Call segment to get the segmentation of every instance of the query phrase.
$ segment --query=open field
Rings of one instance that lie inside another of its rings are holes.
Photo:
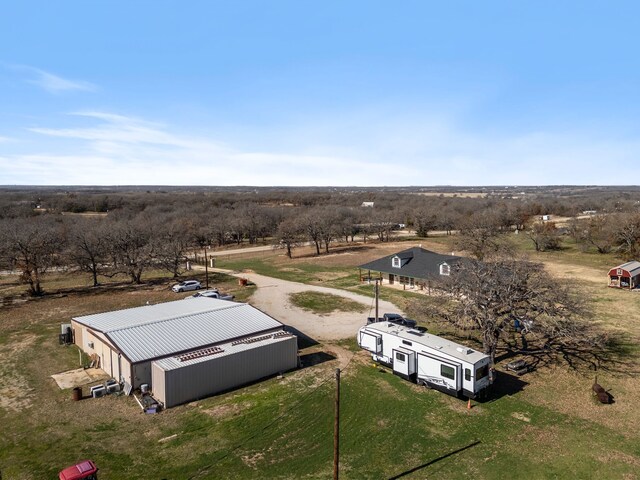
[[[72,402],[70,390],[60,390],[49,375],[78,367],[77,349],[57,345],[58,325],[74,316],[181,298],[167,289],[172,280],[151,274],[151,282],[137,287],[115,282],[113,288],[88,288],[84,279],[55,273],[43,283],[49,293],[61,288],[62,294],[0,306],[0,469],[3,479],[52,479],[60,468],[88,456],[98,462],[103,478],[195,479],[214,478],[329,478],[332,472],[333,370],[342,366],[341,478],[474,478],[478,479],[547,478],[640,478],[640,413],[636,408],[640,390],[638,355],[640,294],[608,289],[602,266],[616,260],[577,251],[568,244],[564,251],[531,255],[546,265],[550,272],[576,283],[595,308],[595,320],[607,327],[626,334],[631,348],[625,365],[601,371],[597,380],[615,396],[614,405],[598,405],[591,396],[592,371],[573,371],[562,365],[545,366],[520,378],[500,373],[497,398],[467,411],[465,402],[411,384],[372,364],[365,353],[357,350],[352,339],[308,346],[301,352],[305,368],[248,387],[165,411],[159,415],[143,415],[133,398],[113,397]],[[299,256],[292,260],[280,255],[220,262],[223,266],[372,295],[371,286],[358,284],[357,265],[412,245],[406,241],[393,244],[370,244],[319,256]],[[432,297],[382,288],[382,296],[403,307],[412,300],[435,301]],[[252,290],[238,288],[234,278],[216,276],[215,285],[244,299]],[[445,252],[452,251],[450,236],[421,240],[423,247]],[[12,277],[1,277],[0,296],[16,296],[23,290]],[[426,318],[417,319],[435,333],[439,329]],[[531,250],[521,236],[519,248]]]

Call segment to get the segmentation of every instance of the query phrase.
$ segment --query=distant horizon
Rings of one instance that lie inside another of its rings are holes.
[[[634,61],[640,3],[624,1],[604,9],[598,2],[490,2],[427,3],[409,0],[400,7],[378,0],[308,4],[286,0],[270,4],[258,1],[232,2],[38,2],[27,0],[7,4],[0,19],[0,43],[12,46],[0,55],[0,185],[262,185],[304,186],[485,185],[624,185],[640,177],[640,66]]]
[[[290,185],[201,185],[197,184],[187,185],[153,185],[139,184],[121,185],[79,184],[55,184],[50,185],[38,184],[9,184],[0,185],[0,189],[19,188],[88,188],[105,189],[112,188],[116,189],[133,188],[146,189],[169,188],[181,189],[188,188],[254,189],[307,189],[311,188],[326,189],[411,189],[458,189],[469,190],[473,189],[518,188],[526,189],[539,188],[625,188],[640,189],[640,185],[636,184],[605,185],[591,184],[557,184],[535,185],[298,185],[294,186]]]

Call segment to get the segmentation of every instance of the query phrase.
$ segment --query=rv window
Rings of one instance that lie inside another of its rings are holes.
[[[412,342],[406,340],[402,340],[402,343],[409,346],[412,346]]]
[[[453,380],[455,379],[455,371],[452,367],[442,364],[441,367],[441,375],[446,378]]]
[[[377,344],[380,345],[382,343],[381,338],[382,337],[377,337]]]
[[[487,376],[489,370],[488,365],[484,365],[476,370],[476,381],[481,379]]]
[[[400,362],[405,362],[406,356],[403,354],[399,352],[396,352],[396,360]]]
[[[466,381],[470,381],[471,379],[471,370],[467,368],[465,370],[465,379]]]

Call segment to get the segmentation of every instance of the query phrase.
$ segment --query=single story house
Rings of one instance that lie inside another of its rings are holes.
[[[370,281],[377,278],[382,284],[386,283],[390,285],[399,284],[409,288],[417,287],[421,289],[427,287],[431,281],[436,281],[445,276],[449,276],[453,267],[464,258],[453,255],[444,255],[418,247],[413,247],[359,266],[361,281]]]
[[[196,298],[189,297],[181,300],[72,318],[71,326],[75,344],[85,352],[99,360],[100,369],[134,390],[147,383],[155,397],[169,407],[208,396],[282,372],[296,368],[298,364],[297,338],[285,331],[283,324],[259,310],[247,304],[202,297]]]
[[[640,286],[640,261],[631,261],[626,263],[625,263],[611,269],[608,274],[609,278],[609,286],[611,287],[632,289]]]

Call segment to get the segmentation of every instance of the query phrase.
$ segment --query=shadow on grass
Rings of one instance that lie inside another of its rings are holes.
[[[541,348],[531,348],[524,350],[507,347],[496,359],[496,364],[520,356],[526,360],[532,370],[542,367],[564,364],[574,371],[583,372],[605,371],[610,373],[635,376],[640,374],[640,370],[638,366],[638,359],[640,355],[640,348],[632,336],[627,333],[609,332],[604,345],[549,343]]]
[[[320,351],[306,354],[300,356],[300,366],[302,369],[310,367],[324,363],[328,361],[335,360],[336,357],[324,351]]]
[[[470,444],[441,456],[427,462],[423,464],[413,468],[405,471],[397,475],[390,477],[389,480],[395,480],[409,475],[423,469],[428,467],[440,461],[474,447],[480,444],[482,442],[478,440]]]
[[[506,396],[510,396],[523,390],[528,384],[528,382],[522,380],[517,376],[501,371],[496,371],[496,378],[491,388],[492,388],[488,401],[494,401]]]

